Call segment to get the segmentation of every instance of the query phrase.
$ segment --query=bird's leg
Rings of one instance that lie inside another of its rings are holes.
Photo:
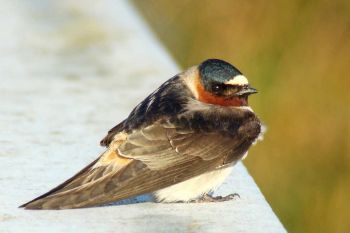
[[[221,197],[223,196],[216,196],[214,197],[208,194],[204,194],[203,196],[198,199],[191,201],[191,203],[197,203],[214,202],[222,202],[232,200],[238,197],[239,199],[240,197],[240,195],[236,193]]]

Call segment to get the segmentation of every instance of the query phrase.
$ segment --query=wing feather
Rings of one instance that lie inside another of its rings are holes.
[[[166,169],[177,164],[190,160],[194,157],[198,157],[203,160],[211,160],[217,158],[222,158],[228,156],[233,151],[235,144],[232,136],[228,135],[222,135],[218,133],[208,133],[194,132],[190,130],[177,130],[174,126],[170,127],[169,123],[165,126],[161,123],[156,123],[151,126],[143,130],[135,131],[129,135],[127,140],[118,147],[118,152],[125,157],[142,161],[152,170],[159,170]]]
[[[108,150],[101,155],[101,156],[79,172],[71,178],[56,187],[48,192],[36,198],[31,201],[20,206],[20,207],[24,207],[27,209],[40,209],[45,208],[52,209],[59,209],[49,205],[51,199],[55,199],[57,194],[63,195],[68,192],[73,190],[80,189],[90,184],[93,184],[100,179],[108,176],[117,172],[123,168],[133,160],[120,157],[114,150]]]
[[[56,209],[75,208],[91,206],[112,202],[138,195],[155,191],[186,180],[212,170],[219,169],[229,162],[235,162],[242,156],[251,144],[253,140],[249,140],[240,133],[228,134],[209,132],[194,132],[193,130],[178,128],[169,123],[155,122],[150,126],[127,133],[121,132],[115,135],[109,145],[109,149],[97,160],[75,176],[56,188],[23,206],[30,209]]]

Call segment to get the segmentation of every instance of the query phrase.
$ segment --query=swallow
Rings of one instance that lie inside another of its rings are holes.
[[[229,174],[233,166],[244,157],[251,146],[259,137],[262,132],[262,125],[258,117],[248,105],[248,96],[258,91],[250,86],[246,77],[234,66],[222,60],[216,59],[209,59],[169,79],[134,108],[128,117],[110,130],[99,144],[108,148],[95,160],[71,178],[48,192],[21,206],[27,209],[61,209],[90,207],[114,202],[147,193],[153,194],[156,202],[190,202],[198,200],[219,201],[232,199],[232,195],[225,197],[213,197],[208,194],[222,183]]]

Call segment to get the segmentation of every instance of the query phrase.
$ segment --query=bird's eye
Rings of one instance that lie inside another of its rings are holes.
[[[212,87],[212,89],[214,92],[218,92],[222,90],[222,87],[220,85],[216,84],[215,83]]]

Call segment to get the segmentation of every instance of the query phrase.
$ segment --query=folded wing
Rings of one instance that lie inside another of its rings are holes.
[[[107,151],[96,160],[73,177],[47,193],[22,206],[29,209],[60,209],[86,207],[112,202],[138,195],[155,191],[186,180],[211,170],[219,169],[227,163],[237,161],[253,142],[240,134],[233,135],[218,133],[200,133],[184,129],[180,129],[169,123],[157,122],[149,126],[129,133],[121,132],[115,135]]]

